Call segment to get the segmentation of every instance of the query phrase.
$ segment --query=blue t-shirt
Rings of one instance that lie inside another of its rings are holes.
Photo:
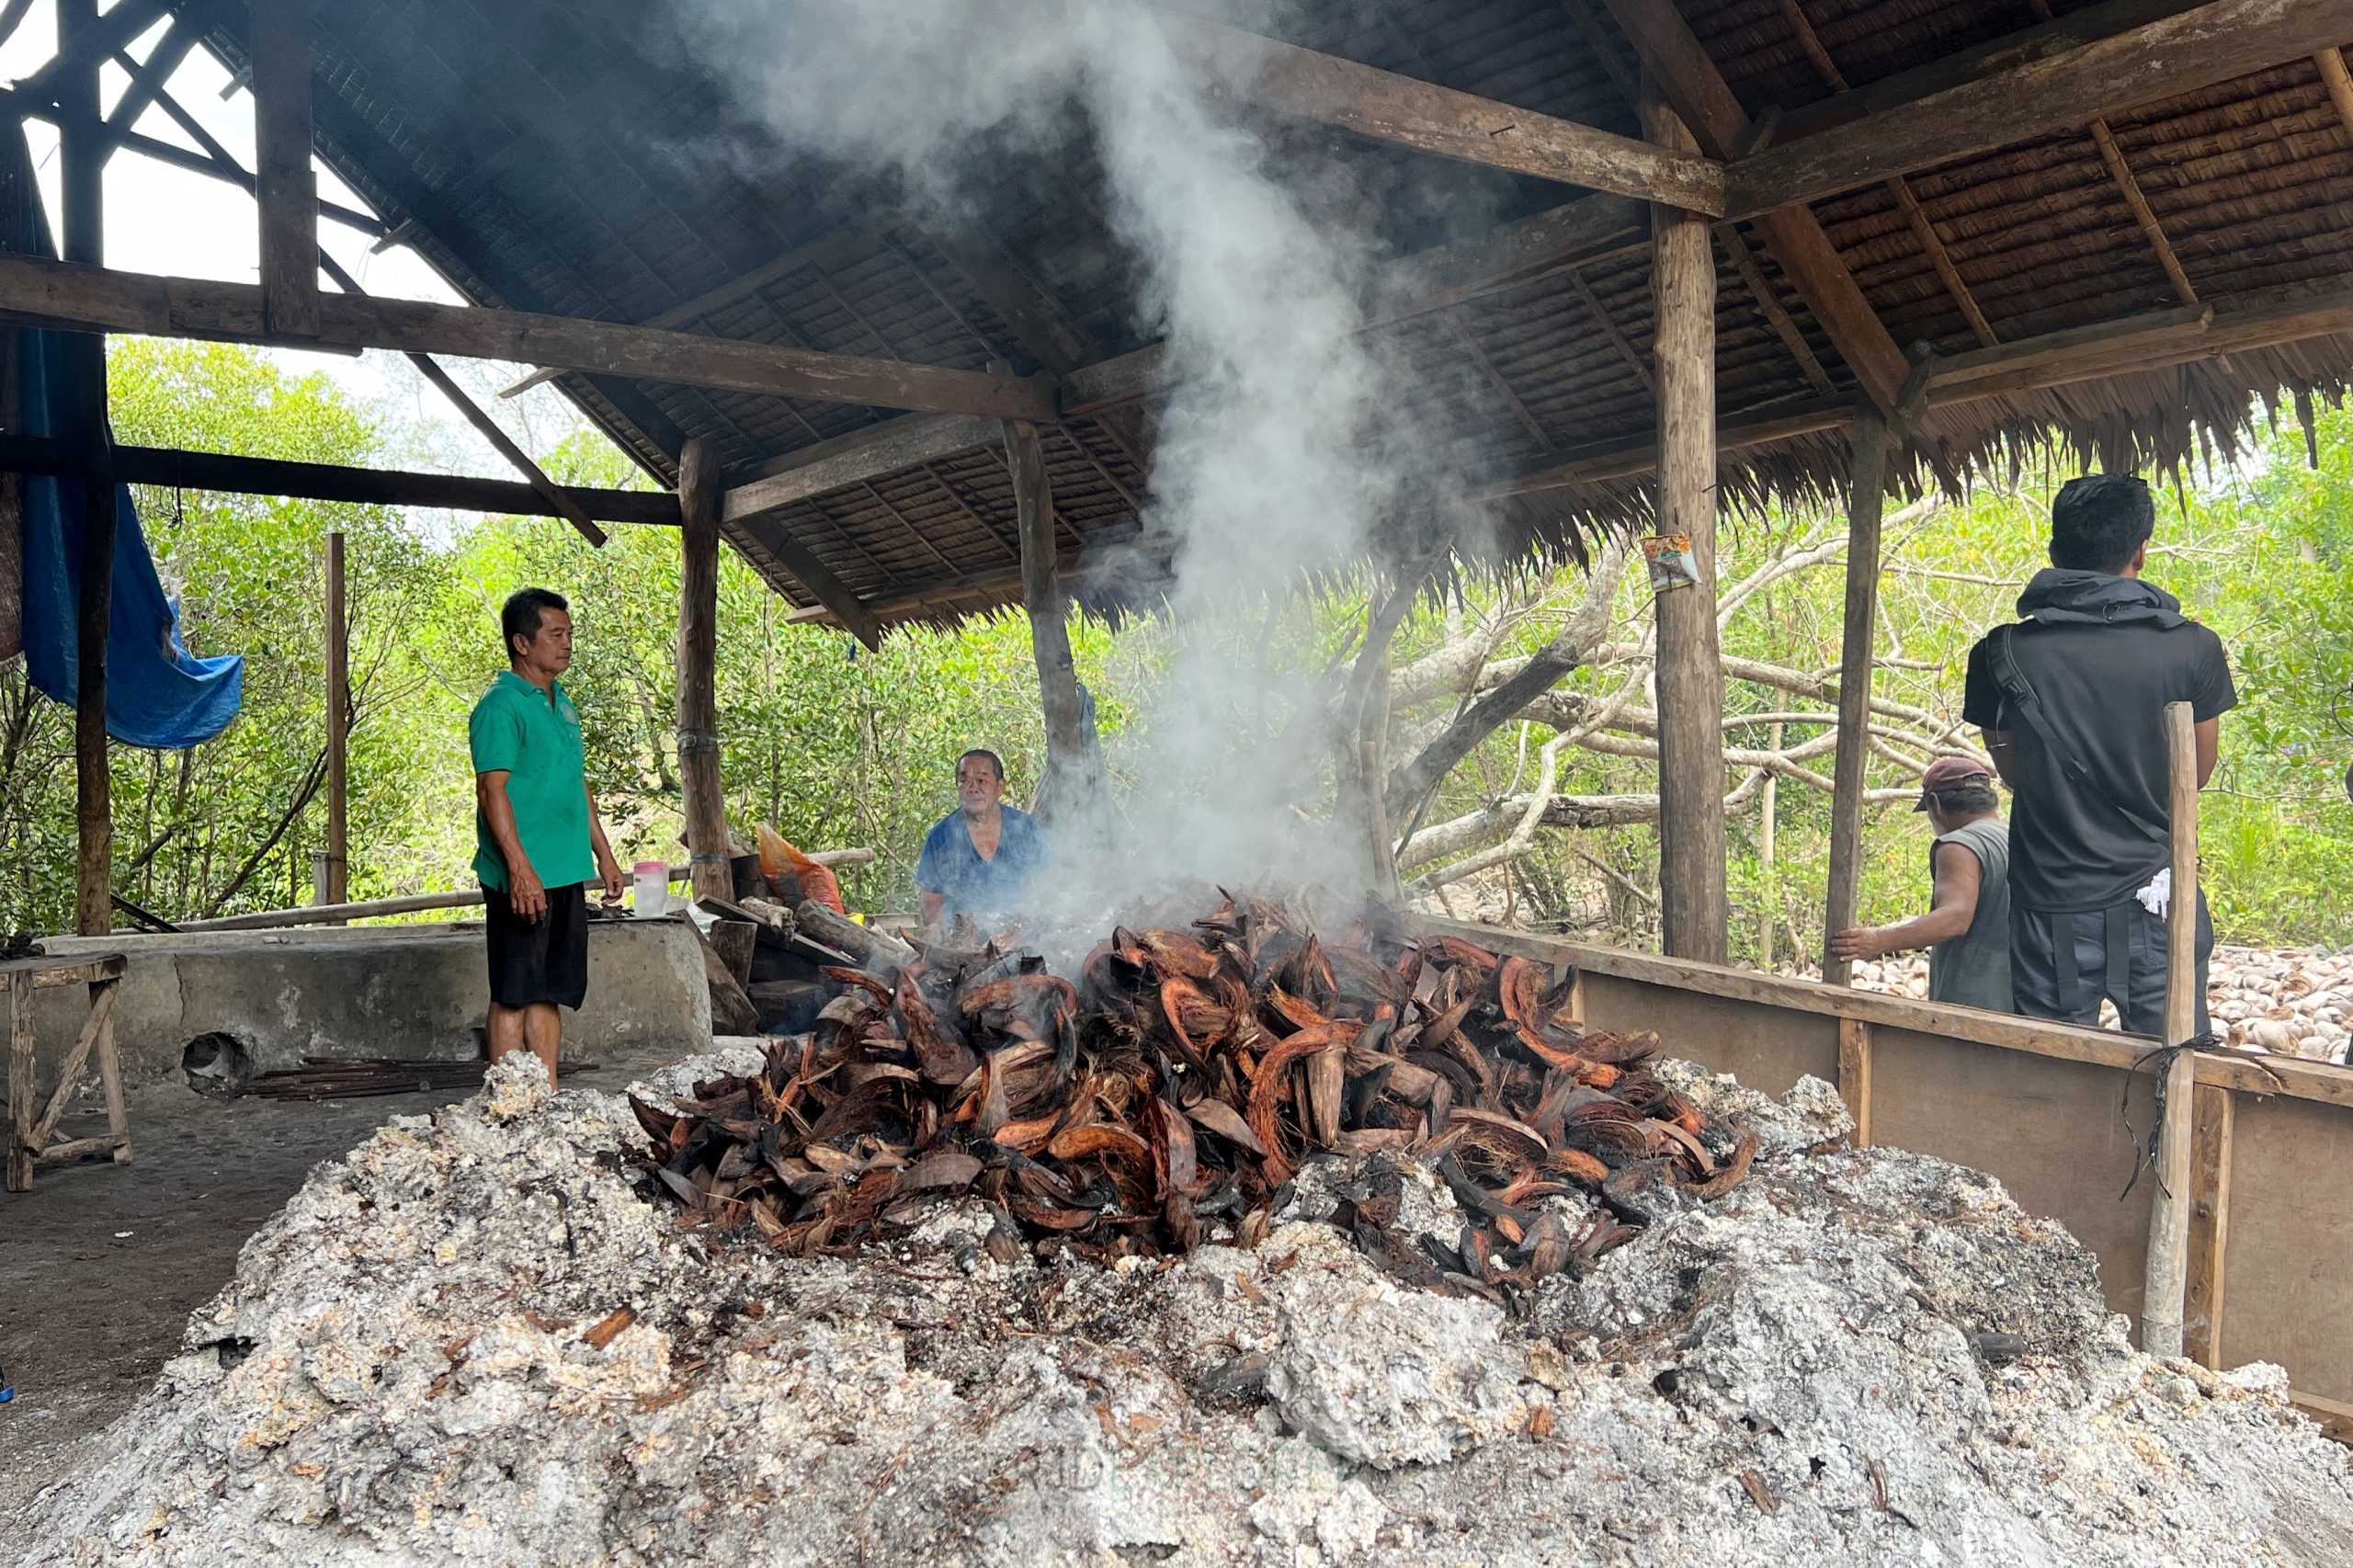
[[[943,900],[942,917],[951,919],[960,915],[987,915],[1018,912],[1032,875],[1044,862],[1048,849],[1043,829],[1032,816],[1011,806],[1001,806],[1002,824],[996,856],[984,860],[974,847],[961,810],[949,813],[926,834],[915,871],[915,881],[922,892],[939,894]]]

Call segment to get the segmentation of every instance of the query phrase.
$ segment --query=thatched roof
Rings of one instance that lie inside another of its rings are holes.
[[[724,91],[665,51],[650,59],[642,7],[611,0],[338,0],[317,7],[318,138],[329,162],[474,301],[979,370],[996,359],[1059,373],[1147,349],[1091,166],[1014,166],[956,233],[895,209],[875,184],[769,145],[723,111]],[[2217,85],[1811,203],[1834,249],[1894,342],[1947,355],[2184,306],[2183,283],[2219,314],[2333,288],[2353,276],[2353,93],[2336,100],[2313,58],[2296,58]],[[1544,549],[1580,526],[1639,523],[1648,509],[1641,449],[1652,434],[1650,259],[1639,206],[1621,202],[1624,222],[1588,222],[1581,245],[1529,271],[1461,281],[1383,329],[1411,362],[1431,366],[1429,421],[1504,419],[1495,489],[1546,486],[1506,500],[1519,540]],[[983,421],[962,449],[826,490],[729,528],[736,545],[798,606],[816,602],[779,560],[778,535],[803,548],[884,619],[966,614],[1018,597],[1012,487]],[[1309,0],[1291,42],[1524,108],[1636,136],[1635,53],[1600,0]],[[2112,464],[2168,465],[2242,424],[2252,394],[2343,390],[2353,340],[2330,335],[1928,408],[1916,438],[1922,472],[1946,474],[2052,437]],[[1796,125],[1804,109],[2086,7],[2029,0],[1679,0],[1680,9],[1748,117]],[[1842,487],[1856,374],[1751,223],[1719,226],[1720,409],[1728,433],[1773,418],[1766,441],[1727,451],[1725,494],[1736,500],[1818,498]],[[566,374],[561,386],[652,472],[668,478],[687,436],[711,437],[740,480],[792,468],[816,448],[904,417],[888,411]],[[1150,484],[1151,407],[1131,400],[1048,428],[1045,446],[1068,559],[1092,539],[1132,533]],[[1461,212],[1396,211],[1382,236],[1401,255],[1458,256],[1481,229],[1558,209],[1579,193],[1528,178],[1461,169]],[[1420,155],[1317,132],[1359,164],[1369,187]],[[223,17],[215,45],[236,58],[240,17]],[[1446,389],[1468,386],[1480,396],[1450,408]]]

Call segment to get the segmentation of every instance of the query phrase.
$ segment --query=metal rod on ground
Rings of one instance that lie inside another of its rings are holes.
[[[1854,924],[1858,903],[1878,591],[1890,430],[1877,410],[1866,404],[1859,408],[1852,438],[1848,536],[1828,881],[1824,911],[1823,977],[1827,984],[1849,984],[1852,965],[1831,955],[1829,942]]]
[[[345,534],[336,528],[327,536],[326,577],[327,657],[326,662],[327,812],[324,905],[347,903],[347,731],[350,710],[348,685],[348,628],[346,586]]]
[[[2170,1057],[2163,1079],[2163,1110],[2156,1157],[2157,1187],[2152,1209],[2143,1314],[2143,1349],[2154,1357],[2178,1357],[2183,1353],[2185,1302],[2188,1283],[2196,1051],[2184,1049]],[[2198,1010],[2197,978],[2199,785],[2194,712],[2188,703],[2171,703],[2164,710],[2170,765],[2171,887],[2167,918],[2167,980],[2164,1044],[2181,1047],[2195,1037]]]

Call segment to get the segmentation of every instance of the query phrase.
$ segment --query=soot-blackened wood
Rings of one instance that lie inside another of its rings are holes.
[[[678,634],[677,745],[687,840],[696,896],[725,899],[733,895],[733,877],[729,863],[715,694],[717,587],[719,558],[720,473],[717,449],[705,437],[689,438],[681,455],[678,485],[682,549],[681,595]]]
[[[87,456],[90,467],[82,487],[82,555],[77,584],[75,754],[77,806],[76,930],[84,935],[105,935],[111,929],[111,802],[107,711],[108,642],[118,518],[108,460],[106,366],[103,336],[76,334],[64,345],[63,437]],[[99,54],[56,81],[57,98],[64,113],[62,184],[64,252],[68,261],[97,264],[103,260],[103,170],[105,156],[97,111]],[[91,33],[101,27],[94,0],[60,0],[57,16],[61,51],[74,51],[89,46]]]
[[[326,873],[323,903],[333,905],[347,902],[347,743],[350,710],[345,535],[339,528],[327,535],[326,578],[326,692],[327,778]]]
[[[1769,251],[1798,290],[1864,390],[1884,408],[1893,409],[1909,368],[1903,352],[1872,310],[1812,210],[1797,205],[1758,214],[1757,227]],[[1668,105],[1682,118],[1700,150],[1719,158],[1731,158],[1746,143],[1751,127],[1745,108],[1671,0],[1606,0]]]
[[[300,337],[316,336],[320,327],[316,189],[313,164],[313,131],[310,47],[311,0],[252,0],[249,8],[256,128],[256,190],[260,222],[260,275],[265,323],[273,334]]]
[[[1847,552],[1830,854],[1824,930],[1823,974],[1828,984],[1849,984],[1851,965],[1831,955],[1828,941],[1854,924],[1857,903],[1869,744],[1870,707],[1890,428],[1874,409],[1859,411],[1852,439]]]
[[[1163,14],[1160,21],[1174,49],[1201,70],[1214,88],[1287,117],[1310,120],[1409,149],[1537,177],[1715,213],[1722,203],[1722,168],[1691,150],[1669,149],[1200,20]]]
[[[1068,605],[1056,574],[1053,506],[1042,447],[1033,425],[1007,420],[1002,434],[1017,508],[1023,597],[1031,629],[1033,653],[1040,681],[1048,755],[1041,798],[1063,819],[1089,812],[1094,804],[1094,779],[1089,762],[1093,741],[1080,692],[1067,626]]]
[[[1897,175],[1969,157],[2292,61],[2347,41],[2347,20],[2343,0],[2212,0],[1943,86],[1894,107],[1777,143],[1730,165],[1728,199],[1731,217],[1744,217],[1840,193]],[[1611,0],[1613,6],[1666,9],[1666,0]]]
[[[1658,593],[1655,677],[1660,715],[1660,874],[1663,942],[1669,955],[1720,963],[1727,960],[1729,922],[1722,725],[1722,681],[1715,607],[1715,425],[1716,278],[1711,226],[1695,213],[1655,205],[1653,278],[1658,324],[1654,347],[1659,431],[1656,517],[1660,533],[1688,536],[1699,582]],[[1663,145],[1687,145],[1688,134],[1670,109],[1656,103],[1644,105],[1644,129]]]

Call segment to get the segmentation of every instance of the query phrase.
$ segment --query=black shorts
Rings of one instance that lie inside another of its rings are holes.
[[[547,912],[535,922],[516,917],[507,892],[484,887],[490,994],[494,1002],[515,1008],[550,1002],[577,1010],[585,1000],[587,981],[586,884],[577,883],[546,890]]]

